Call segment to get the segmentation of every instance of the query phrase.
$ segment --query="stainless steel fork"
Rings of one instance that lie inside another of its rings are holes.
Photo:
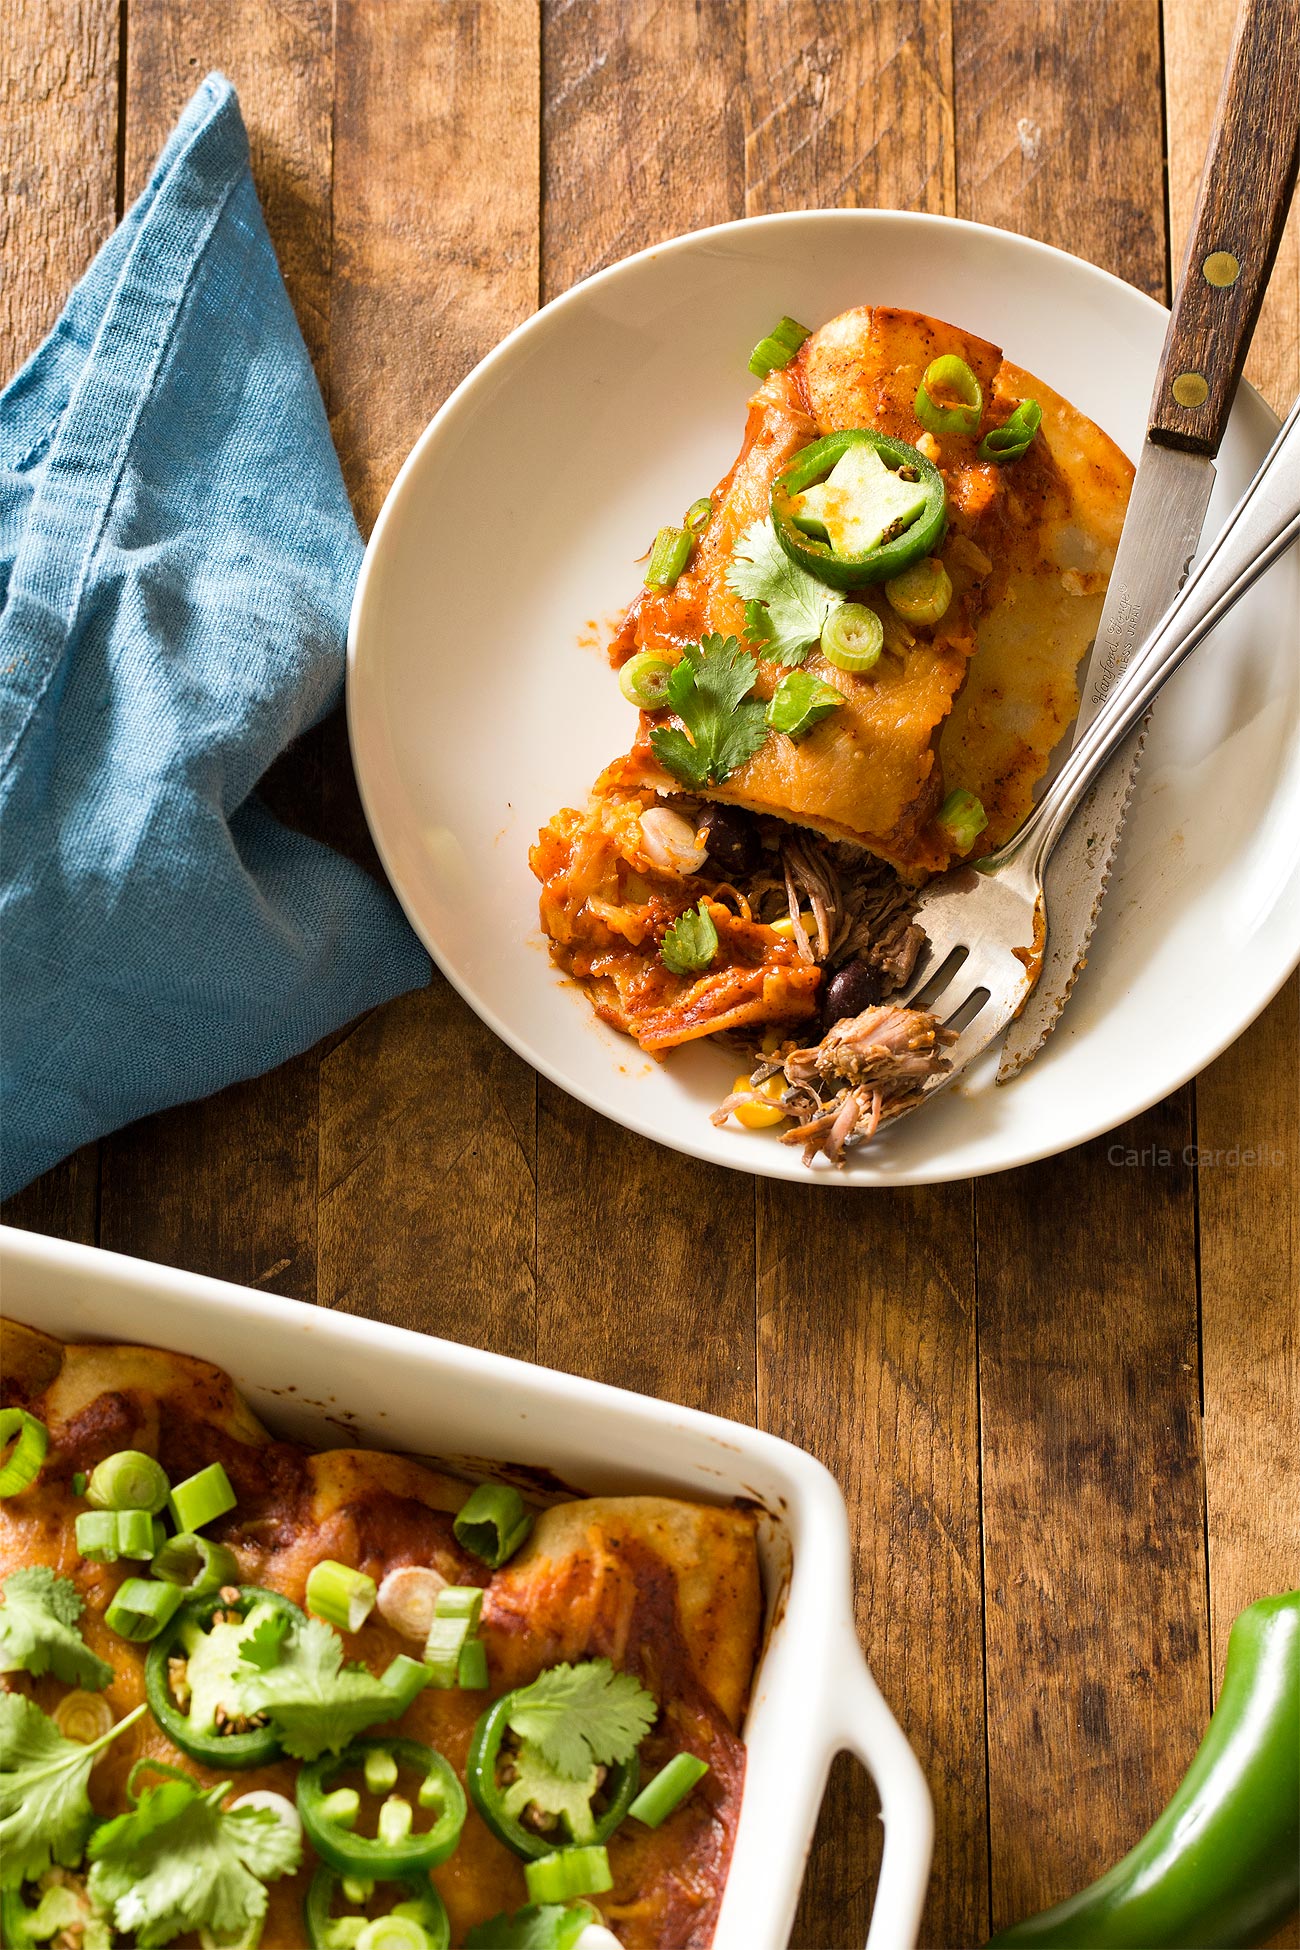
[[[1145,714],[1164,683],[1242,595],[1300,535],[1300,404],[1298,400],[1253,482],[1161,621],[1134,657],[1124,677],[1077,745],[1047,792],[1015,836],[998,851],[977,863],[951,870],[926,887],[916,917],[930,943],[905,994],[890,999],[931,1011],[958,1036],[949,1052],[950,1070],[927,1085],[921,1102],[953,1081],[1005,1028],[1023,1004],[1037,979],[1048,927],[1043,888],[1045,863],[1103,764]]]

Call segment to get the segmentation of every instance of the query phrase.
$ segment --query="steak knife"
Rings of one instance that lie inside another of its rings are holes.
[[[1214,480],[1218,452],[1281,238],[1300,160],[1300,0],[1244,0],[1237,24],[1150,409],[1148,427],[1098,629],[1082,685],[1075,741],[1095,716],[1132,655],[1183,584],[1199,539]],[[1039,982],[1004,1040],[996,1081],[1007,1083],[1037,1054],[1054,1028],[1083,967],[1113,863],[1145,737],[1144,725],[1117,751],[1078,810],[1048,865],[1045,902],[1051,921]]]

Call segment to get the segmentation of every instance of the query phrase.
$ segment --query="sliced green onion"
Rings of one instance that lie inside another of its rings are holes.
[[[356,1789],[348,1788],[339,1788],[325,1795],[320,1802],[320,1816],[324,1822],[351,1830],[355,1825],[360,1813],[360,1796]]]
[[[219,1463],[213,1463],[176,1486],[170,1493],[169,1504],[178,1532],[185,1533],[195,1532],[236,1506],[237,1499],[223,1466]]]
[[[760,380],[765,379],[771,371],[785,368],[810,334],[809,330],[788,316],[783,316],[770,333],[758,342],[749,355],[748,368]]]
[[[481,1639],[474,1638],[469,1640],[462,1646],[458,1661],[457,1684],[463,1690],[485,1690],[489,1682],[486,1648]]]
[[[471,1630],[478,1629],[481,1616],[484,1595],[483,1588],[476,1586],[445,1586],[435,1601],[435,1618],[465,1618]]]
[[[75,1496],[84,1497],[88,1482],[88,1477],[85,1472],[79,1471],[72,1476],[72,1491]]]
[[[372,1578],[354,1568],[333,1560],[321,1560],[312,1569],[306,1582],[306,1604],[309,1611],[339,1629],[348,1632],[358,1632],[374,1607],[377,1595],[376,1583]]]
[[[684,519],[684,525],[692,534],[697,536],[708,526],[713,514],[713,502],[709,496],[703,496],[694,501],[687,510]]]
[[[83,1557],[105,1562],[117,1561],[117,1513],[110,1511],[83,1511],[78,1514],[75,1521],[75,1536],[77,1548]]]
[[[939,357],[928,366],[915,396],[915,416],[926,430],[934,434],[951,433],[973,434],[978,427],[983,405],[982,388],[973,370],[964,360],[952,354]],[[957,405],[939,405],[932,395],[939,391],[956,399]]]
[[[667,1817],[688,1795],[709,1770],[708,1764],[698,1757],[687,1752],[680,1752],[666,1764],[638,1794],[629,1806],[629,1814],[651,1828],[658,1828]]]
[[[439,1689],[449,1689],[457,1686],[461,1653],[471,1636],[471,1626],[468,1617],[435,1617],[425,1647],[424,1662],[431,1672],[430,1684]]]
[[[665,526],[659,530],[652,548],[644,579],[647,586],[654,588],[672,588],[687,565],[695,541],[689,529]]]
[[[975,795],[964,789],[954,789],[945,799],[938,815],[938,823],[948,837],[954,851],[965,854],[988,823],[987,816],[981,802]]]
[[[152,1520],[146,1510],[90,1510],[79,1513],[75,1522],[75,1535],[78,1549],[84,1558],[111,1564],[121,1558],[148,1560],[153,1556]]]
[[[165,1524],[160,1516],[154,1515],[151,1520],[154,1554],[157,1555],[167,1541],[168,1535]]]
[[[105,1613],[105,1623],[121,1637],[136,1642],[151,1640],[168,1623],[182,1602],[183,1594],[177,1585],[140,1578],[128,1578],[117,1590]]]
[[[667,684],[674,668],[673,662],[652,651],[642,651],[633,656],[619,671],[619,686],[624,697],[631,703],[643,709],[652,710],[663,708],[668,702]]]
[[[85,1494],[92,1507],[103,1510],[137,1509],[154,1514],[162,1510],[167,1501],[170,1485],[166,1474],[156,1459],[140,1451],[125,1450],[112,1455],[97,1465],[90,1475]]]
[[[952,585],[945,567],[937,557],[925,557],[884,584],[884,593],[894,612],[909,622],[931,626],[940,621],[951,603]]]
[[[561,1903],[576,1895],[608,1891],[613,1885],[606,1847],[597,1844],[563,1849],[525,1863],[525,1878],[530,1901],[537,1903]]]
[[[164,1539],[153,1558],[152,1573],[156,1577],[179,1586],[186,1597],[203,1596],[225,1585],[239,1585],[240,1573],[237,1558],[229,1547],[215,1543],[195,1533],[190,1532]]]
[[[381,1747],[367,1748],[364,1756],[363,1769],[367,1789],[373,1794],[385,1793],[395,1787],[398,1777],[398,1768],[394,1756],[388,1749]]]
[[[411,1917],[391,1913],[367,1921],[356,1939],[355,1950],[431,1950],[431,1939],[421,1924]]]
[[[1003,425],[989,430],[981,441],[978,452],[981,459],[999,464],[1006,464],[1022,458],[1035,437],[1042,420],[1042,410],[1038,402],[1032,399],[1020,402]]]
[[[494,1569],[499,1568],[523,1543],[531,1530],[533,1521],[516,1489],[500,1485],[483,1484],[474,1490],[455,1518],[453,1524],[454,1533],[462,1548],[481,1559]]]
[[[53,1717],[63,1737],[89,1746],[107,1734],[114,1723],[113,1711],[104,1695],[77,1690],[65,1695],[54,1709]]]
[[[822,653],[835,667],[853,674],[866,674],[874,668],[879,659],[883,645],[883,625],[878,614],[866,605],[843,603],[831,611],[822,629],[820,645]]]
[[[0,1409],[0,1451],[9,1448],[0,1467],[0,1499],[22,1492],[37,1479],[48,1448],[49,1434],[47,1427],[37,1418],[18,1408]]]
[[[845,702],[842,693],[835,687],[803,670],[790,671],[778,682],[767,708],[767,721],[778,731],[797,739]]]
[[[410,1802],[400,1795],[390,1794],[380,1806],[377,1824],[377,1837],[391,1848],[405,1841],[411,1832],[413,1824],[413,1812]]]

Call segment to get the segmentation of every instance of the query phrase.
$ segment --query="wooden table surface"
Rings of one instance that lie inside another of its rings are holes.
[[[1255,1595],[1300,1583],[1300,1076],[1296,984],[1200,1079],[1118,1132],[1042,1165],[971,1184],[836,1197],[709,1169],[631,1136],[566,1098],[498,1043],[439,978],[267,1077],[148,1121],[88,1148],[11,1203],[14,1222],[545,1362],[760,1424],[811,1449],[835,1470],[851,1506],[860,1633],[877,1676],[923,1761],[937,1808],[937,1840],[924,1942],[963,1946],[1092,1877],[1144,1830],[1182,1774],[1208,1715],[1232,1615]],[[1133,0],[452,0],[10,0],[0,29],[6,181],[0,335],[9,368],[30,350],[132,196],[196,82],[218,66],[239,86],[271,232],[315,362],[363,529],[416,435],[453,385],[508,329],[578,278],[664,236],[750,213],[844,204],[949,212],[1048,239],[1167,299],[1228,46],[1232,1]],[[846,1760],[835,1768],[794,1941],[805,1947],[862,1943],[879,1849],[870,1787]],[[342,722],[335,719],[277,767],[272,798],[290,818],[365,854]],[[1276,407],[1300,386],[1300,252],[1293,220],[1255,347],[1251,372]],[[1233,1164],[1235,1145],[1272,1162]]]

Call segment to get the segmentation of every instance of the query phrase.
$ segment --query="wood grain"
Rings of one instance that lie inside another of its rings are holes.
[[[1019,0],[963,0],[958,13],[954,63],[957,163],[957,214],[1034,236],[1091,259],[1150,292],[1164,297],[1166,255],[1160,115],[1160,33],[1158,0]]]
[[[953,213],[955,160],[952,133],[952,10],[947,0],[885,0],[866,8],[841,0],[749,0],[746,47],[746,214],[816,207],[880,207]]]
[[[992,1918],[998,1926],[1069,1893],[1122,1853],[1149,1823],[1184,1769],[1203,1727],[1208,1693],[1197,1349],[1194,1174],[1176,1162],[1192,1131],[1192,1095],[1186,1091],[1111,1138],[1029,1170],[982,1180],[976,1187]],[[974,0],[962,8],[956,63],[957,183],[960,213],[1049,239],[1164,297],[1167,268],[1158,98],[1161,41],[1154,0],[1113,7],[1086,0],[1011,9]],[[1111,1164],[1126,1154],[1174,1159],[1174,1164]]]
[[[1212,455],[1218,452],[1282,235],[1300,159],[1300,8],[1264,0],[1245,0],[1239,14],[1196,202],[1183,245],[1173,260],[1181,266],[1175,286],[1170,334],[1162,354],[1151,410],[1149,437],[1165,445]],[[1227,283],[1207,276],[1204,269],[1214,257],[1229,258],[1237,268]],[[1190,379],[1201,383],[1205,397],[1179,399],[1179,387]],[[1172,140],[1186,140],[1181,129]]]
[[[6,379],[51,328],[70,289],[115,224],[118,126],[118,0],[9,0],[0,23],[0,343],[0,370]]]
[[[1181,1160],[1192,1133],[1188,1096],[1182,1092],[1133,1124],[1064,1157],[978,1186],[981,1427],[993,1920],[999,1926],[1050,1903],[1092,1879],[1144,1832],[1178,1782],[1203,1729],[1208,1701],[1192,1172]]]
[[[752,1422],[755,1412],[753,1187],[746,1179],[646,1144],[539,1079],[537,1267],[540,1344],[557,1365]],[[561,4],[548,0],[543,9],[543,294],[551,297],[600,266],[662,237],[742,215],[741,87],[743,19],[737,6],[696,7],[687,0]],[[665,116],[664,104],[680,95],[682,75],[691,75],[689,114]]]
[[[369,525],[400,462],[446,393],[537,300],[537,17],[520,5],[395,0],[381,8],[346,0],[337,9],[329,406],[343,467],[364,527]],[[441,978],[345,1032],[322,1057],[320,1111],[320,1301],[525,1356],[536,1349],[533,1286],[535,1083],[532,1071],[502,1048]],[[354,830],[357,816],[342,736],[327,746],[327,828],[336,838]]]
[[[1172,260],[1181,262],[1236,15],[1236,0],[1168,0],[1163,17],[1170,229]],[[1300,209],[1293,203],[1246,367],[1246,374],[1279,414],[1285,411],[1300,389]]]

